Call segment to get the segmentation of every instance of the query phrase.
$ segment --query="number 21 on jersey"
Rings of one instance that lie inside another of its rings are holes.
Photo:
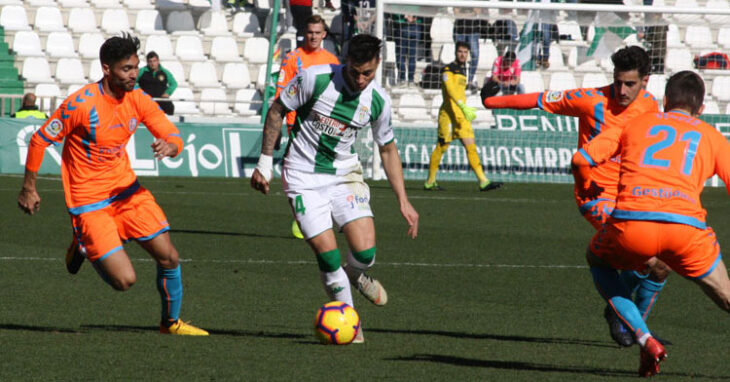
[[[666,133],[665,138],[648,147],[644,152],[641,162],[642,166],[664,169],[669,169],[672,159],[662,159],[661,151],[676,144],[680,144],[685,145],[684,156],[682,157],[681,172],[687,176],[691,175],[693,163],[701,137],[701,133],[693,130],[684,132],[677,141],[677,132],[674,127],[667,125],[654,125],[649,131],[648,137],[654,137],[658,136],[662,133]]]

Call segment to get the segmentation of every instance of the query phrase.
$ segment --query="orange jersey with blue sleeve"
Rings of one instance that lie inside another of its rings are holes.
[[[177,145],[179,154],[182,150],[183,143],[178,130],[168,119],[156,103],[140,89],[126,92],[121,100],[104,93],[101,81],[83,87],[68,97],[40,129],[31,137],[25,169],[34,172],[39,170],[46,147],[64,142],[62,157],[61,173],[67,207],[72,212],[83,212],[85,206],[112,201],[137,181],[126,151],[127,142],[140,124],[144,124],[155,137]]]
[[[598,136],[579,151],[591,166],[606,162],[615,155],[621,156],[621,174],[619,182],[619,193],[612,217],[625,220],[658,221],[685,224],[702,229],[706,228],[706,212],[700,202],[700,195],[706,180],[716,174],[723,180],[730,193],[730,144],[722,134],[711,126],[683,112],[674,110],[666,113],[659,112],[646,114],[632,120],[623,131],[609,131]]]
[[[277,98],[284,87],[301,71],[311,66],[330,64],[339,65],[339,60],[335,55],[323,48],[310,52],[300,47],[295,50],[288,53],[283,61],[278,78],[276,89],[275,98]],[[289,127],[295,125],[296,111],[290,111],[286,117],[286,122]]]
[[[655,98],[649,93],[642,89],[632,103],[627,106],[622,106],[617,102],[617,98],[614,93],[616,89],[611,85],[598,88],[586,88],[563,91],[556,91],[541,93],[538,99],[538,108],[551,113],[579,117],[578,145],[579,149],[602,132],[616,127],[623,128],[627,121],[645,113],[658,111],[658,104]],[[591,170],[591,179],[605,190],[600,197],[614,200],[617,194],[617,182],[619,175],[619,158],[614,158]]]

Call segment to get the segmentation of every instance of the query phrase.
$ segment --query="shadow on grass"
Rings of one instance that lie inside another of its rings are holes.
[[[77,334],[81,333],[80,331],[67,328],[52,327],[36,326],[29,325],[7,324],[0,324],[0,330],[7,330],[28,331],[56,333],[70,333]]]
[[[280,332],[271,332],[247,330],[221,330],[205,328],[211,335],[221,335],[241,337],[274,338],[305,338],[310,336],[299,334]],[[159,331],[159,327],[155,326],[141,326],[119,325],[82,325],[81,329],[92,330],[121,331],[132,332],[155,332]]]
[[[536,337],[509,335],[504,335],[456,332],[433,330],[404,330],[388,329],[368,328],[369,332],[404,334],[412,334],[434,336],[442,336],[456,338],[479,339],[487,339],[503,341],[543,343],[552,344],[563,344],[610,348],[617,348],[618,346],[610,343],[599,341],[562,338]]]
[[[172,233],[183,234],[190,234],[213,235],[234,236],[238,236],[258,238],[270,238],[285,239],[300,240],[290,235],[289,236],[283,235],[269,235],[249,233],[235,232],[210,231],[200,230],[174,229],[172,229],[168,232]]]
[[[486,360],[477,359],[435,354],[415,354],[409,357],[386,358],[385,360],[393,361],[404,361],[427,362],[447,364],[456,366],[477,367],[495,369],[549,372],[582,374],[603,376],[610,377],[637,377],[637,371],[624,370],[604,368],[595,368],[582,366],[558,365],[545,364],[516,361],[508,361]],[[661,372],[659,376],[674,376],[686,379],[695,378],[716,379],[720,380],[730,378],[727,376],[713,376],[698,374],[694,374],[670,372]]]

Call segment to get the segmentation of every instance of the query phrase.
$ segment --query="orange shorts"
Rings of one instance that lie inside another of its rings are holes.
[[[674,223],[651,221],[623,220],[609,218],[603,229],[599,230],[594,236],[590,244],[589,249],[593,254],[607,262],[617,269],[624,269],[643,270],[645,262],[655,256],[664,262],[680,275],[690,278],[702,278],[711,272],[720,260],[720,248],[713,230],[709,226],[704,230],[687,225]]]
[[[584,217],[595,229],[599,230],[606,222],[615,208],[615,199],[597,198],[581,205],[579,200],[577,199],[579,206],[579,210]]]
[[[71,215],[74,234],[79,243],[80,250],[92,262],[99,260],[123,248],[122,243],[132,240],[147,241],[169,230],[169,225],[165,215],[150,192],[141,186],[137,191],[128,197],[111,203],[106,207],[77,215]]]

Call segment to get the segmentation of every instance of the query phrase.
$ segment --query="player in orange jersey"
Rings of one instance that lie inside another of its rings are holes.
[[[140,89],[134,89],[138,68],[139,39],[126,34],[106,40],[100,49],[100,59],[104,76],[99,82],[88,84],[69,96],[50,118],[31,138],[27,156],[24,183],[18,198],[19,208],[31,215],[39,211],[41,199],[36,189],[36,180],[46,147],[63,143],[61,173],[66,203],[72,221],[74,241],[67,255],[67,266],[72,274],[77,272],[85,256],[91,262],[101,278],[116,290],[125,291],[136,282],[136,273],[121,243],[135,239],[157,262],[157,284],[162,304],[161,332],[182,335],[209,335],[206,331],[183,322],[179,318],[182,296],[182,286],[178,252],[170,241],[168,220],[150,192],[140,185],[132,168],[125,148],[132,134],[142,122],[156,138],[151,147],[157,159],[176,156],[182,150],[183,142],[176,127],[170,122],[156,103]]]
[[[601,132],[615,128],[622,129],[626,122],[639,115],[658,110],[658,105],[654,97],[644,89],[649,77],[650,65],[648,56],[642,47],[633,46],[620,49],[611,56],[614,67],[614,84],[598,88],[588,88],[496,97],[486,97],[484,88],[482,97],[485,108],[499,108],[528,109],[536,107],[551,113],[579,117],[579,134],[578,145],[579,149]],[[603,190],[601,194],[592,199],[581,198],[578,192],[578,184],[574,189],[574,196],[580,213],[598,230],[613,210],[617,193],[617,185],[619,173],[619,159],[615,158],[593,169],[591,174],[596,186]],[[656,262],[648,274],[633,272],[624,272],[621,277],[629,288],[636,291],[636,301],[645,317],[648,315],[660,292],[670,271],[662,262]],[[636,342],[632,335],[612,313],[607,306],[604,315],[609,325],[612,338],[621,346],[631,346]]]
[[[714,231],[705,224],[706,212],[700,203],[700,194],[707,179],[716,174],[722,179],[730,193],[730,144],[724,136],[713,127],[697,119],[703,110],[704,84],[699,75],[690,71],[683,71],[671,76],[666,85],[663,113],[657,112],[645,114],[632,120],[623,130],[613,129],[599,135],[576,153],[573,158],[574,175],[579,194],[588,199],[598,197],[601,189],[595,186],[591,169],[617,155],[621,157],[618,195],[615,208],[603,229],[596,233],[587,250],[587,258],[596,287],[616,313],[635,334],[641,347],[639,372],[641,376],[651,376],[659,372],[659,362],[667,356],[664,348],[651,334],[639,310],[630,297],[630,292],[619,279],[616,269],[641,270],[657,258],[663,261],[679,274],[696,282],[720,308],[730,312],[730,281]]]
[[[318,15],[312,15],[306,21],[307,27],[303,46],[287,54],[282,64],[277,83],[275,98],[278,98],[281,91],[301,70],[316,65],[321,65],[330,64],[339,65],[339,61],[337,57],[322,47],[322,41],[327,37],[326,24],[323,18]],[[296,111],[290,111],[286,116],[287,133],[291,132],[294,126],[296,119]],[[292,234],[299,239],[303,239],[304,237],[295,219],[292,223]],[[274,148],[278,149],[280,144],[281,137],[280,135]]]

